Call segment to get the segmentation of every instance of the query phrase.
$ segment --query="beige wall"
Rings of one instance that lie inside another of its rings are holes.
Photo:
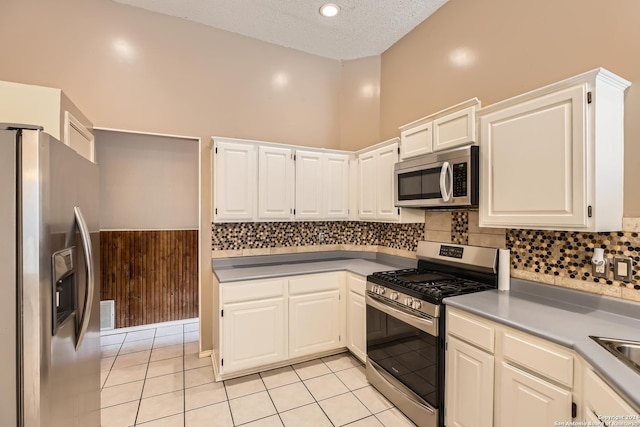
[[[62,88],[96,126],[202,137],[202,171],[201,272],[210,272],[211,243],[209,136],[220,135],[330,148],[357,149],[400,134],[397,126],[477,95],[485,105],[602,65],[635,83],[627,92],[626,113],[625,216],[640,216],[640,172],[632,160],[640,157],[640,86],[640,3],[636,0],[569,0],[532,3],[519,0],[452,0],[381,56],[341,63],[123,5],[107,0],[3,0],[0,16],[0,47],[4,55],[0,65],[0,79]],[[203,349],[211,348],[211,309],[211,274],[203,274],[201,296]],[[380,96],[364,97],[362,88],[379,77]]]
[[[202,349],[211,349],[210,327],[211,273],[210,158],[208,144],[211,134],[329,148],[340,148],[339,111],[342,67],[340,62],[322,58],[186,21],[119,4],[109,0],[3,0],[0,16],[0,46],[3,56],[0,66],[0,80],[61,88],[97,127],[202,137],[202,165],[201,277]]]
[[[100,230],[136,230],[197,229],[199,212],[198,175],[198,140],[107,131],[95,131],[96,160],[100,166]]]
[[[477,95],[487,105],[591,69],[602,66],[634,83],[626,92],[625,114],[625,216],[640,217],[640,169],[636,166],[640,153],[640,78],[640,3],[636,0],[575,0],[528,2],[517,0],[450,0],[442,8],[384,53],[381,62],[381,140],[398,135],[398,126]]]
[[[340,148],[346,150],[355,150],[381,142],[379,131],[380,119],[380,74],[381,56],[373,56],[354,60],[343,62],[342,73],[340,112]]]
[[[0,22],[0,45],[4,54],[0,69],[0,80],[4,80],[62,88],[93,122],[95,126],[197,136],[223,135],[305,145],[339,148],[338,114],[341,65],[338,61],[325,59],[190,22],[119,4],[109,0],[3,0]]]

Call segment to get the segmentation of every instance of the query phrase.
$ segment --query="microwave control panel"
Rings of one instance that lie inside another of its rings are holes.
[[[453,197],[467,197],[467,174],[468,176],[467,167],[467,162],[457,163],[453,165]]]

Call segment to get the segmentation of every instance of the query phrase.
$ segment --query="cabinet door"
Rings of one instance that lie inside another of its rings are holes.
[[[349,291],[347,305],[347,348],[359,359],[364,363],[366,358],[366,310],[365,297],[353,291]]]
[[[341,320],[340,309],[339,290],[335,290],[299,295],[289,296],[289,357],[292,358],[334,349],[340,347],[340,324]]]
[[[622,417],[616,420],[619,424],[621,421],[636,422],[640,419],[640,414],[636,411],[627,403],[593,371],[585,369],[584,386],[584,403],[585,415],[588,421],[596,421],[600,422],[605,421],[604,425],[609,425],[606,421],[608,419],[612,420],[611,425],[615,425],[614,419],[606,417]]]
[[[360,155],[358,163],[358,181],[359,185],[358,204],[358,215],[360,219],[376,219],[376,194],[377,196],[376,161],[377,157],[375,151],[371,151]]]
[[[553,426],[555,422],[560,421],[571,420],[572,398],[571,392],[550,383],[538,377],[523,371],[503,362],[501,368],[501,391],[497,406],[500,427],[510,427],[514,426],[523,427]]]
[[[259,160],[258,171],[259,175],[258,186],[258,219],[282,219],[284,220],[293,218],[293,205],[292,200],[294,179],[293,181],[292,149],[284,148],[261,146],[259,148]]]
[[[257,186],[255,171],[257,167],[255,145],[231,142],[220,142],[216,141],[214,151],[214,220],[254,220],[256,190]]]
[[[447,342],[445,386],[446,398],[446,426],[451,427],[493,427],[494,371],[494,356],[451,336],[447,336]]]
[[[481,151],[480,226],[516,228],[587,227],[586,134],[586,84],[545,95],[480,116],[481,133],[480,137]]]
[[[432,153],[433,133],[433,122],[430,122],[418,125],[409,129],[401,130],[401,147],[400,157],[402,160],[424,154]]]
[[[82,156],[95,163],[95,155],[94,136],[90,130],[86,127],[68,111],[65,111],[64,126],[64,143],[69,146]]]
[[[376,177],[377,184],[376,199],[376,218],[382,220],[393,221],[397,221],[399,216],[399,209],[395,207],[394,169],[395,164],[398,160],[398,144],[395,143],[388,146],[376,150],[377,154]]]
[[[301,219],[322,219],[323,213],[323,194],[324,190],[323,179],[323,153],[296,150],[296,218]]]
[[[470,107],[464,109],[437,119],[433,120],[433,150],[434,152],[473,143],[475,140],[475,107]]]
[[[264,300],[229,304],[223,305],[222,328],[222,346],[221,351],[223,360],[221,369],[223,373],[246,369],[285,360],[287,356],[287,348],[285,304],[284,297]]]
[[[349,213],[349,156],[345,154],[325,154],[323,162],[324,186],[323,218],[331,220],[348,219]]]

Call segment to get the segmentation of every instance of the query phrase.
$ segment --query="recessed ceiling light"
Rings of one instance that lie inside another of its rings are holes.
[[[328,3],[321,6],[321,7],[319,11],[322,16],[327,17],[332,17],[336,16],[339,12],[341,8],[337,5],[333,3]]]

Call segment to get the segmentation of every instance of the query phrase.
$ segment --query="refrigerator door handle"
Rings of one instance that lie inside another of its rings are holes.
[[[74,206],[74,212],[75,218],[80,232],[86,268],[87,287],[84,300],[84,307],[81,318],[79,331],[76,344],[76,350],[80,348],[88,327],[92,308],[94,287],[94,267],[93,258],[90,235],[89,231],[79,206]]]

